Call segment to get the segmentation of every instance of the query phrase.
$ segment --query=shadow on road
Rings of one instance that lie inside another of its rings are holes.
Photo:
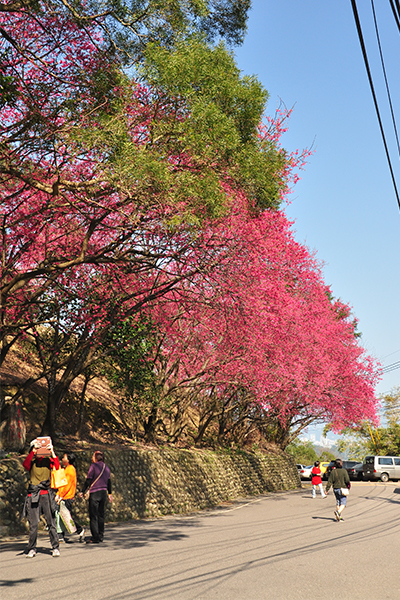
[[[0,580],[0,587],[14,587],[21,584],[28,584],[33,582],[35,580],[32,578],[23,578],[25,579],[13,580]]]
[[[164,541],[178,541],[190,536],[181,532],[182,527],[189,528],[198,527],[198,519],[186,519],[178,519],[168,522],[161,520],[157,522],[141,520],[123,523],[116,523],[106,524],[105,529],[105,543],[98,546],[112,548],[124,549],[140,547],[148,545],[152,543]],[[15,552],[19,555],[24,555],[28,540],[9,541],[0,543],[0,548],[2,552]],[[45,544],[48,543],[48,535],[39,534],[38,539],[37,554],[51,554],[51,548],[41,547],[41,543]],[[77,537],[72,536],[67,543],[67,546],[85,547],[85,544],[79,544]],[[60,550],[64,547],[63,543],[60,547]],[[90,535],[90,530],[87,535]]]
[[[261,566],[270,569],[275,565],[283,564],[291,557],[303,557],[312,562],[313,554],[336,547],[341,549],[344,544],[359,543],[367,539],[375,537],[375,532],[354,532],[350,534],[342,530],[338,536],[337,534],[341,526],[337,527],[335,535],[324,541],[320,540],[303,543],[304,535],[300,536],[290,549],[286,548],[279,549],[272,547],[262,555],[256,558],[251,557],[254,547],[247,557],[243,550],[238,548],[237,552],[230,555],[230,564],[223,561],[220,565],[210,554],[205,554],[200,569],[198,564],[192,565],[182,562],[182,566],[172,573],[159,573],[150,582],[137,583],[135,589],[135,600],[147,600],[157,598],[168,599],[191,597],[198,586],[202,587],[202,598],[217,597],[215,591],[222,584],[228,585],[240,572],[251,571],[256,572]],[[113,592],[105,597],[101,600],[126,600],[126,590]],[[387,528],[391,530],[389,523]]]
[[[189,537],[189,533],[182,533],[181,528],[193,528],[198,526],[197,520],[179,520],[167,523],[164,520],[159,523],[142,521],[130,522],[127,529],[121,528],[121,524],[113,526],[109,526],[108,531],[106,524],[104,545],[110,549],[114,548],[118,550],[136,548],[159,542],[167,541],[179,541]]]
[[[382,503],[383,502],[400,505],[400,499],[395,499],[378,497],[364,496],[363,499]],[[400,494],[400,489],[399,487],[399,491],[394,490],[394,493],[396,493]]]
[[[26,552],[26,548],[28,540],[24,541],[14,542],[7,542],[0,545],[1,552],[16,552],[16,556],[23,556]],[[53,549],[40,546],[40,539],[38,539],[38,545],[36,549],[38,555],[40,554],[51,555]]]
[[[22,540],[18,541],[2,542],[0,545],[0,549],[2,552],[7,551],[13,551],[23,553],[25,548],[27,544],[27,539],[23,541]]]

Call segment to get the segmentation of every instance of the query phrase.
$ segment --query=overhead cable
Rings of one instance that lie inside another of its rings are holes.
[[[400,17],[400,4],[399,0],[395,0],[395,2],[397,9],[399,17]]]
[[[389,88],[383,56],[380,39],[375,11],[374,0],[371,0],[372,12],[373,12],[374,22],[377,39],[381,61],[385,82],[390,108],[395,134],[399,155],[400,157],[400,146],[395,117],[392,104],[391,96]]]
[[[396,365],[400,366],[400,361],[396,361],[396,362],[390,364],[383,367],[382,366],[382,370],[385,370],[393,367],[394,366],[398,366]]]
[[[397,350],[386,355],[381,359],[383,360],[399,352],[400,352],[400,349]]]
[[[387,373],[397,369],[400,368],[400,361],[397,361],[397,362],[390,364],[382,368],[382,373]]]
[[[400,31],[400,4],[398,1],[398,0],[396,2],[396,7],[394,4],[393,0],[389,0],[393,13],[396,23]]]
[[[368,59],[363,36],[356,3],[356,0],[351,0],[352,7],[359,39],[366,69],[372,94],[383,141],[394,188],[399,208],[400,210],[400,198],[396,183],[389,152],[384,131],[376,96]]]

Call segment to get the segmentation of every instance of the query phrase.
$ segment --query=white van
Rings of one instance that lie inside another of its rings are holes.
[[[377,455],[375,456],[369,456],[365,457],[363,468],[363,476],[364,480],[375,479],[379,479],[383,482],[400,479],[400,457],[390,456],[381,456]]]

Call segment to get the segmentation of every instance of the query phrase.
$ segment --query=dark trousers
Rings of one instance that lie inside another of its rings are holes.
[[[98,542],[103,541],[104,533],[105,509],[105,505],[107,498],[107,490],[100,490],[102,491],[91,492],[89,499],[89,508],[90,528],[93,542]]]
[[[79,534],[81,533],[83,528],[82,527],[78,522],[76,519],[73,506],[74,504],[74,499],[73,498],[64,500],[66,507],[69,511],[74,522],[77,530],[76,533]]]
[[[59,547],[59,543],[54,516],[51,510],[49,494],[40,495],[38,503],[31,503],[31,497],[28,497],[27,502],[27,513],[29,525],[29,540],[27,550],[36,549],[38,528],[40,516],[42,513],[44,515],[49,532],[50,540],[52,548],[54,549]]]

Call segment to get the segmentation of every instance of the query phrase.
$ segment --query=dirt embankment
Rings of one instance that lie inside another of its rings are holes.
[[[82,391],[84,384],[84,379],[81,375],[73,382],[66,398],[62,401],[57,418],[57,432],[60,441],[65,440],[66,445],[70,442],[76,442],[84,440],[94,443],[111,444],[129,442],[129,433],[120,413],[121,397],[111,387],[106,378],[96,378],[90,381],[86,389],[82,405]],[[1,395],[5,401],[1,415],[1,425],[2,437],[4,441],[13,395],[21,389],[20,401],[22,405],[26,423],[26,437],[27,443],[39,434],[46,412],[48,389],[45,377],[39,378],[41,371],[40,364],[33,359],[26,357],[21,350],[16,349],[10,352],[0,371],[1,385]],[[78,428],[80,415],[82,415],[80,428]]]

